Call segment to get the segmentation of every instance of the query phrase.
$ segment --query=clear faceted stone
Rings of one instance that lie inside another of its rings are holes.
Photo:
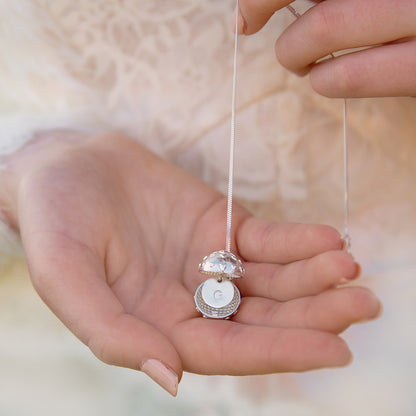
[[[230,252],[223,250],[219,251],[216,251],[205,257],[199,266],[199,272],[210,275],[218,277],[231,279],[243,277],[244,273],[244,268],[241,260],[237,256]]]

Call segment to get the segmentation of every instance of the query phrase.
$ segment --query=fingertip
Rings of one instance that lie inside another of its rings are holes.
[[[364,323],[373,320],[377,318],[381,315],[382,311],[382,304],[378,297],[367,287],[352,287],[350,288],[340,289],[343,290],[350,290],[350,307],[354,312],[356,317],[355,322],[359,322]]]
[[[349,348],[347,346],[347,352],[346,352],[343,364],[342,363],[341,367],[346,367],[350,365],[351,365],[354,360],[354,356]]]
[[[301,371],[325,368],[338,368],[347,366],[352,360],[352,354],[346,342],[337,335],[325,332],[318,332],[319,336],[314,340],[317,342],[310,342],[309,346],[310,360],[309,365],[304,365],[304,369],[299,370]]]
[[[345,367],[349,365],[353,360],[353,355],[346,342],[342,338],[338,337],[334,343],[333,354],[333,358],[332,367]]]
[[[326,66],[328,63],[324,61],[316,64],[311,68],[309,75],[309,81],[312,88],[317,94],[324,96],[328,98],[340,98],[343,96],[338,92],[333,84],[333,78],[332,74],[328,71]]]
[[[238,22],[236,21],[236,17],[237,9],[234,9],[231,20],[230,21],[230,28],[233,33],[236,33],[236,28],[237,30],[237,34],[240,35],[245,34],[245,32],[247,28],[247,24],[245,19],[240,9],[238,11]]]
[[[356,262],[352,254],[348,252],[344,250],[334,252],[334,256],[335,265],[341,274],[341,279],[345,279],[348,282],[357,279],[360,275],[362,270],[360,264]]]
[[[298,247],[302,244],[305,251],[304,258],[307,258],[331,251],[336,251],[342,249],[343,240],[341,235],[333,226],[314,224],[303,224],[300,223],[296,224],[292,224],[290,240],[291,245]]]
[[[169,366],[162,361],[157,359],[146,359],[141,366],[141,371],[147,375],[155,382],[174,397],[178,396],[177,395],[179,382],[180,380],[178,374]]]
[[[293,43],[287,41],[287,36],[282,35],[276,40],[274,48],[276,58],[280,65],[281,65],[293,74],[298,76],[303,77],[309,74],[314,67],[313,65],[309,65],[301,67],[293,65]]]
[[[374,320],[381,316],[381,315],[383,311],[383,306],[380,300],[371,290],[367,288],[363,288],[367,293],[367,317],[368,317],[367,321]]]
[[[240,0],[239,5],[240,11],[245,21],[243,33],[246,35],[254,34],[263,28],[274,14],[276,12],[289,4],[291,0]]]
[[[319,239],[320,246],[322,249],[322,251],[337,250],[342,250],[343,246],[343,239],[341,235],[334,227],[326,225],[315,225],[313,231],[318,236],[320,236],[316,238]]]
[[[345,285],[349,283],[354,280],[358,279],[361,275],[362,274],[362,270],[361,265],[353,260],[352,259],[351,265],[347,265],[347,268],[342,277],[338,280],[338,285]]]
[[[313,281],[317,290],[319,289],[319,293],[324,289],[332,288],[338,285],[344,285],[359,277],[359,266],[355,261],[351,254],[341,250],[337,249],[335,250],[327,251],[315,257],[311,263],[312,268],[311,271],[311,276],[316,276]]]

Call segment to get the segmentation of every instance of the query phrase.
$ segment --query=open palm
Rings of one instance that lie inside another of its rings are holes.
[[[351,256],[343,251],[339,234],[330,227],[294,224],[278,224],[254,218],[243,208],[235,205],[233,221],[233,251],[245,261],[246,275],[236,283],[242,294],[242,304],[233,319],[224,321],[205,319],[196,311],[193,297],[196,287],[207,278],[197,272],[198,264],[205,255],[223,248],[225,224],[225,198],[215,190],[180,169],[165,162],[135,142],[116,133],[84,139],[82,144],[68,148],[36,165],[21,182],[18,195],[18,222],[33,283],[40,296],[73,333],[89,346],[96,356],[110,364],[145,370],[147,360],[162,362],[181,378],[183,370],[203,374],[258,374],[285,371],[299,371],[328,366],[346,365],[350,358],[349,347],[336,335],[354,322],[375,317],[379,308],[379,302],[368,290],[356,287],[336,288],[342,279],[353,279],[357,273],[357,267]],[[150,375],[172,393],[177,391],[158,376],[149,371]]]

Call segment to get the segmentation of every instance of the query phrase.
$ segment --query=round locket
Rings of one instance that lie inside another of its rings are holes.
[[[211,278],[201,284],[196,291],[195,296],[195,301],[197,309],[202,313],[204,317],[222,319],[230,317],[237,311],[241,301],[240,293],[237,287],[229,280],[224,280],[220,282],[213,278]]]

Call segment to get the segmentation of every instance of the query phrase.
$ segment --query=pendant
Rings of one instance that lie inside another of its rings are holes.
[[[194,297],[197,310],[206,318],[223,319],[229,318],[236,313],[241,301],[241,296],[239,291],[235,284],[231,282],[232,279],[244,277],[244,268],[241,260],[236,256],[230,252],[222,250],[212,253],[204,258],[199,267],[199,273],[206,274],[212,276],[198,287]]]
[[[236,98],[237,64],[238,36],[238,13],[236,13],[235,32],[234,59],[233,92],[231,119],[231,127],[229,161],[228,192],[227,199],[226,242],[226,250],[216,251],[205,257],[199,266],[199,272],[210,276],[210,278],[200,285],[197,289],[194,297],[197,310],[206,318],[225,319],[229,318],[236,313],[241,301],[241,296],[239,290],[231,281],[235,278],[243,277],[244,271],[242,261],[236,256],[230,252],[231,243],[233,187],[233,179],[234,155],[236,123]],[[239,7],[239,0],[237,0],[236,7],[237,11]]]

